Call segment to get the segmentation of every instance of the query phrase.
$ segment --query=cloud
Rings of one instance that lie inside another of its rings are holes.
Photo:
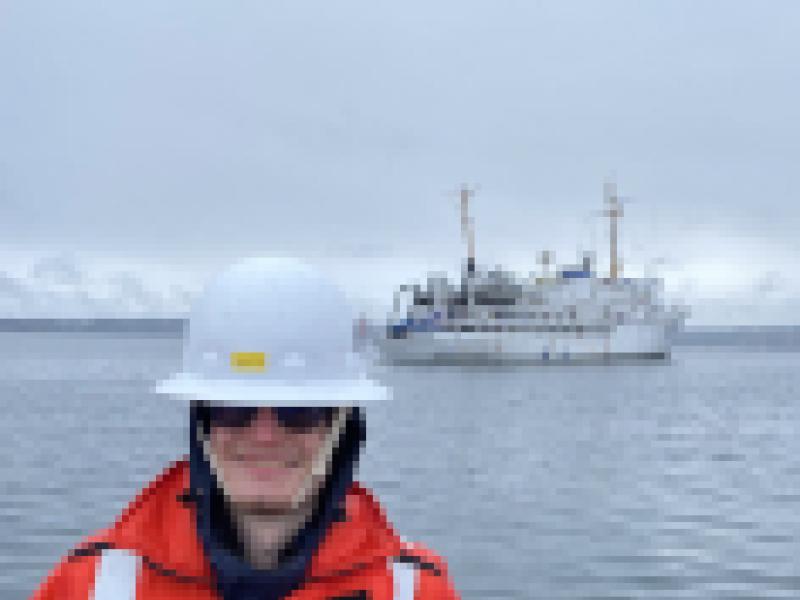
[[[182,264],[126,263],[94,264],[70,254],[53,254],[34,260],[27,265],[20,259],[20,273],[0,272],[0,318],[178,317],[187,314],[201,282],[212,271],[205,269],[192,273]],[[777,324],[795,322],[800,303],[800,289],[785,268],[774,267],[727,270],[724,263],[683,263],[673,258],[655,257],[651,274],[664,276],[664,301],[691,307],[690,324]],[[353,245],[353,249],[378,256],[343,259],[339,256],[310,260],[343,287],[357,311],[369,314],[371,318],[382,318],[391,307],[392,295],[399,284],[424,277],[430,270],[447,270],[453,275],[459,263],[437,265],[431,260],[408,261],[380,256],[377,248]],[[507,267],[526,272],[521,266],[503,262]],[[631,277],[648,273],[648,268],[639,273],[630,272]]]
[[[50,255],[35,261],[22,276],[0,272],[0,318],[91,318],[114,317],[170,317],[185,314],[193,296],[189,290],[176,283],[171,283],[163,289],[149,283],[140,275],[129,270],[115,270],[109,273],[98,271],[89,272],[73,255]]]
[[[30,277],[40,283],[46,286],[81,286],[85,281],[85,276],[78,264],[77,259],[68,254],[59,254],[45,257],[34,263],[30,270]]]
[[[688,270],[667,281],[666,291],[670,300],[685,303],[691,307],[690,325],[776,325],[795,324],[800,306],[800,288],[794,280],[789,279],[785,272],[772,268],[759,271],[740,269],[740,275],[737,279],[731,274],[723,273],[718,270]]]
[[[772,295],[785,291],[788,283],[787,279],[779,272],[774,270],[771,270],[764,273],[757,278],[753,284],[754,292],[758,295]]]

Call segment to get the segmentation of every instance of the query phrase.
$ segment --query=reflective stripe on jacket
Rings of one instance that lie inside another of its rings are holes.
[[[138,573],[141,568],[141,561],[136,555],[125,550],[109,549],[102,553],[96,570],[93,600],[136,600],[136,590]],[[396,561],[392,562],[393,600],[414,600],[416,585],[416,565],[407,562]]]
[[[188,484],[188,467],[184,461],[165,472],[136,497],[111,528],[88,539],[62,561],[33,595],[32,600],[220,600],[212,572],[197,535],[193,503],[185,501]],[[385,518],[381,507],[368,491],[355,484],[346,495],[346,520],[332,524],[310,565],[304,585],[289,596],[290,600],[458,600],[442,560],[422,547],[403,543]]]

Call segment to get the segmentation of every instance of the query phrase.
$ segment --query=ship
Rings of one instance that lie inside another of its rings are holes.
[[[577,265],[556,266],[549,251],[540,255],[540,269],[524,277],[503,268],[486,269],[476,267],[474,228],[469,213],[469,202],[474,191],[464,186],[461,190],[461,225],[467,248],[460,279],[452,280],[445,274],[428,274],[425,284],[413,283],[400,286],[395,293],[393,308],[382,325],[376,328],[372,341],[382,362],[394,365],[585,363],[664,360],[669,358],[672,337],[681,329],[688,314],[687,307],[665,305],[662,299],[664,283],[658,277],[623,278],[618,253],[618,223],[623,207],[614,182],[605,182],[603,215],[609,220],[609,272],[601,276],[597,271],[593,253],[585,253]]]

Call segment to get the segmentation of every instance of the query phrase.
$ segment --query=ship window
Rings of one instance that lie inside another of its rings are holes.
[[[430,295],[424,295],[420,294],[414,296],[414,305],[418,305],[426,306],[434,304]]]
[[[508,306],[513,305],[517,302],[514,297],[504,296],[497,294],[482,292],[476,292],[475,297],[475,305],[493,305]]]

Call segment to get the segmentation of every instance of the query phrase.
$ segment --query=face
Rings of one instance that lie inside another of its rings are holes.
[[[230,502],[239,509],[251,510],[286,511],[295,509],[315,493],[327,470],[333,441],[338,438],[338,425],[341,421],[334,416],[334,426],[325,420],[310,426],[299,428],[288,427],[281,423],[270,408],[259,408],[251,419],[243,425],[231,426],[223,420],[211,426],[208,439],[208,447],[212,465]],[[314,473],[321,467],[322,473]]]

